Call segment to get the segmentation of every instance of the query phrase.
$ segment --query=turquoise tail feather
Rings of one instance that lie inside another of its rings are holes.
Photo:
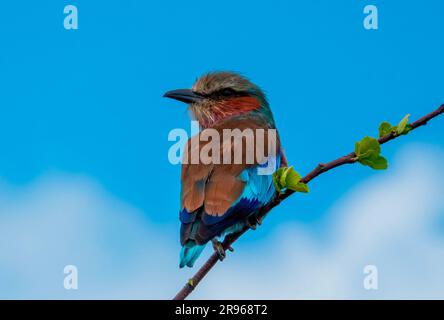
[[[189,240],[182,248],[180,255],[180,268],[183,268],[184,266],[193,267],[193,266],[195,262],[202,252],[206,244],[202,245],[197,245],[193,240]]]

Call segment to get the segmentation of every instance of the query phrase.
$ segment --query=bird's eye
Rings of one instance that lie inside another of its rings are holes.
[[[233,96],[235,92],[230,88],[226,88],[222,90],[221,89],[220,93],[222,96],[227,97]]]

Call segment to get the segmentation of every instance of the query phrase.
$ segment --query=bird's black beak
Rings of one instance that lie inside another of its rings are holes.
[[[174,99],[189,104],[198,102],[202,100],[203,98],[204,97],[196,93],[189,89],[178,89],[176,90],[169,91],[164,94],[164,97]]]

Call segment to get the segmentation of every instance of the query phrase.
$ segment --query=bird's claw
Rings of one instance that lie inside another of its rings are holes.
[[[247,218],[245,225],[249,228],[253,230],[256,230],[257,228],[256,222],[255,224],[253,221],[253,223],[248,219]]]
[[[247,227],[253,230],[256,230],[258,225],[259,226],[262,225],[262,218],[258,218],[255,214],[253,217],[250,217],[246,219],[245,224]]]
[[[226,251],[224,248],[222,243],[216,239],[212,239],[212,242],[213,248],[217,254],[219,258],[220,261],[222,261],[225,259],[226,255]],[[230,245],[227,249],[232,252],[234,250]]]

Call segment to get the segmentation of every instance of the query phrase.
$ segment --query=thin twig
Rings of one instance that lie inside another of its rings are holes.
[[[208,259],[205,263],[187,283],[176,295],[173,299],[176,300],[184,300],[196,287],[205,276],[216,264],[219,260],[218,254],[215,251]],[[339,166],[353,163],[357,161],[355,153],[353,152],[327,163],[320,164],[300,180],[303,182],[308,183],[319,175]],[[287,189],[286,192],[278,195],[268,204],[261,209],[257,216],[257,220],[261,221],[267,214],[270,211],[295,192]],[[436,117],[444,112],[444,103],[439,108],[419,119],[411,124],[411,131],[421,126],[426,125],[428,121]],[[241,231],[226,237],[222,244],[224,249],[227,250],[241,236],[251,228],[245,226]],[[396,138],[400,137],[400,135],[391,133],[378,139],[379,143],[383,144]]]

